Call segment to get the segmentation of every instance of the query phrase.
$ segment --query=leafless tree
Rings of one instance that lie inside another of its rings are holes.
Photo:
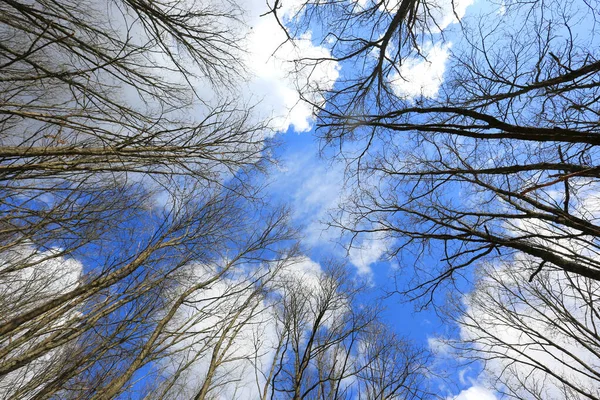
[[[600,338],[598,334],[598,282],[593,280],[562,271],[542,270],[530,284],[528,274],[518,272],[514,265],[487,266],[482,269],[475,290],[463,301],[455,303],[452,316],[460,328],[460,339],[447,341],[465,360],[483,362],[485,380],[506,396],[522,399],[597,399],[600,395],[600,377],[597,366],[600,358]],[[528,256],[514,262],[526,264],[534,262]]]
[[[294,231],[287,225],[287,212],[262,203],[256,176],[267,162],[266,122],[255,119],[251,105],[236,103],[228,90],[243,69],[239,61],[243,48],[241,11],[230,2],[142,1],[73,2],[57,0],[0,1],[0,181],[0,396],[9,399],[110,399],[120,397],[209,399],[221,395],[244,395],[246,376],[265,398],[292,390],[297,398],[319,394],[338,399],[348,391],[345,380],[358,366],[349,363],[362,329],[372,320],[370,314],[356,311],[339,284],[340,275],[319,275],[305,294],[281,271],[298,261]],[[299,363],[293,380],[282,380],[293,348]],[[268,326],[285,327],[275,349],[266,340]],[[262,377],[261,365],[272,364],[271,375]],[[218,94],[203,97],[204,88]]]
[[[380,321],[378,305],[360,303],[359,298],[366,288],[347,279],[345,269],[337,265],[330,265],[316,277],[301,273],[290,276],[283,275],[275,285],[277,301],[274,305],[275,325],[277,334],[271,363],[263,370],[264,382],[261,399],[291,398],[298,399],[349,399],[353,398],[380,399],[400,398],[405,399],[427,398],[427,387],[423,379],[426,374],[427,358],[425,352],[402,340]]]
[[[255,177],[267,162],[266,122],[256,120],[251,105],[235,103],[227,88],[243,70],[239,60],[243,49],[241,11],[230,2],[144,1],[73,2],[57,0],[23,1],[0,1],[0,316],[0,391],[2,398],[112,398],[141,388],[144,374],[157,374],[158,360],[169,355],[177,338],[172,322],[189,298],[246,267],[280,262],[289,256],[294,233],[287,225],[287,212],[261,204]],[[204,265],[212,272],[182,287],[181,274],[195,264]],[[215,97],[204,96],[205,88],[219,93]]]
[[[375,400],[394,399],[418,399],[432,397],[428,392],[429,386],[424,382],[433,377],[428,370],[428,356],[426,352],[400,337],[388,326],[380,322],[371,325],[366,331],[360,345],[361,346],[357,371],[357,394],[359,399],[371,399]]]
[[[290,256],[276,263],[270,262],[261,269],[256,269],[213,282],[210,286],[185,290],[185,284],[179,287],[177,296],[187,296],[185,302],[176,304],[179,308],[157,342],[157,348],[160,384],[148,393],[149,398],[189,398],[200,399],[223,398],[274,399],[280,398],[333,399],[365,398],[370,399],[425,398],[426,354],[395,335],[377,318],[378,308],[361,306],[354,298],[365,289],[351,285],[343,275],[345,269],[339,266],[323,270],[308,258]],[[183,271],[181,277],[212,276],[206,267],[197,265]]]
[[[125,242],[105,244],[111,253],[93,252],[87,256],[97,262],[106,257],[105,263],[96,265],[76,283],[61,292],[53,293],[37,303],[13,303],[16,307],[3,326],[4,331],[2,367],[8,383],[12,381],[11,374],[42,360],[53,352],[64,356],[65,346],[76,346],[79,357],[57,366],[58,369],[43,368],[46,375],[36,374],[35,385],[27,381],[28,388],[38,397],[47,397],[55,393],[62,398],[111,398],[129,388],[136,372],[167,353],[173,339],[165,333],[182,305],[192,296],[249,263],[273,262],[286,257],[280,248],[282,240],[289,240],[291,236],[284,224],[285,214],[263,215],[263,227],[254,219],[242,216],[251,210],[247,206],[237,212],[221,201],[214,203],[210,214],[206,208],[179,221],[170,221],[162,216],[152,228],[147,220],[144,229],[155,228],[154,234],[160,237],[145,244],[141,236],[136,236],[141,248],[127,252],[121,249],[133,240],[127,236]],[[197,278],[186,290],[176,296],[171,293],[181,286],[177,271],[188,268],[191,263],[201,263],[212,266],[211,274]],[[14,287],[19,281],[7,276],[6,283]],[[30,296],[31,281],[27,280],[27,285],[22,288]],[[35,271],[47,265],[34,263],[30,268]],[[161,227],[168,227],[167,231],[161,232]],[[15,392],[17,398],[23,395]]]
[[[487,259],[511,260],[515,253],[526,253],[538,261],[529,272],[552,268],[600,281],[600,266],[597,261],[599,230],[594,206],[598,175],[598,44],[596,2],[504,1],[501,9],[491,7],[461,19],[460,24],[448,27],[445,16],[462,17],[458,1],[377,1],[306,2],[297,17],[300,22],[287,21],[291,36],[309,26],[331,44],[332,58],[340,62],[346,75],[327,96],[328,103],[320,112],[320,131],[326,151],[345,162],[355,195],[333,216],[332,224],[351,234],[351,238],[376,233],[394,243],[388,255],[417,268],[413,282],[398,288],[430,303],[435,289],[469,276],[468,267]],[[436,45],[445,59],[443,81],[434,93],[408,93],[402,88],[435,61],[431,51]],[[564,238],[577,243],[578,252],[564,245]],[[313,64],[324,60],[305,59],[298,62]],[[551,224],[550,230],[541,231],[537,225]],[[413,75],[406,72],[416,65]]]
[[[187,398],[202,399],[234,397],[254,398],[256,369],[256,360],[261,358],[271,350],[264,345],[265,337],[268,336],[272,318],[266,298],[269,283],[278,276],[280,271],[293,265],[295,258],[293,253],[289,253],[280,260],[268,263],[261,268],[252,268],[242,274],[238,273],[199,288],[184,291],[185,301],[178,305],[179,309],[163,334],[162,345],[170,355],[160,362],[164,370],[162,377],[163,381],[152,395],[153,398]],[[199,279],[188,279],[195,275],[212,277],[213,273],[204,266],[195,265],[191,270],[183,272],[183,278],[193,282]]]

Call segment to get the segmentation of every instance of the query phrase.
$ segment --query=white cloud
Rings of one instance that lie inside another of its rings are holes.
[[[437,337],[430,337],[427,339],[428,343],[428,347],[436,357],[442,356],[446,356],[451,354],[452,350],[448,343],[444,339]]]
[[[330,56],[329,50],[321,46],[312,45],[310,32],[306,33],[303,37],[287,41],[286,35],[271,13],[263,17],[258,17],[267,11],[265,2],[253,0],[243,3],[247,17],[246,23],[252,28],[248,31],[246,62],[250,71],[250,81],[240,86],[240,94],[250,100],[260,100],[258,110],[264,116],[273,118],[272,123],[273,128],[279,131],[285,131],[292,125],[295,131],[301,132],[310,130],[315,111],[307,103],[300,101],[299,91],[302,91],[309,101],[321,104],[324,98],[314,90],[316,87],[327,90],[332,88],[338,76],[338,67],[336,62],[324,62],[313,68],[293,62],[301,57],[325,58]],[[282,3],[283,8],[278,11],[280,17],[286,20],[292,17],[302,3],[301,1],[287,1]]]
[[[285,33],[272,14],[261,16],[269,10],[266,2],[262,0],[235,1],[242,11],[238,18],[218,17],[212,23],[215,28],[224,29],[230,28],[242,51],[223,48],[223,51],[232,51],[234,56],[240,60],[242,66],[232,65],[231,69],[240,69],[229,76],[233,78],[232,87],[215,86],[209,82],[213,77],[203,77],[203,72],[183,57],[184,64],[196,77],[187,77],[201,97],[201,102],[194,100],[194,118],[201,119],[205,112],[205,106],[219,104],[224,97],[234,99],[240,106],[253,106],[253,120],[260,121],[266,118],[271,118],[270,127],[277,131],[285,131],[292,126],[295,131],[308,131],[312,122],[314,110],[307,104],[300,101],[299,91],[303,91],[309,100],[318,103],[322,102],[322,95],[315,93],[311,94],[310,89],[317,87],[329,90],[338,76],[338,67],[336,62],[324,62],[313,68],[299,68],[295,61],[300,57],[328,57],[331,53],[324,47],[312,44],[310,31],[302,37],[288,41]],[[298,0],[282,2],[277,14],[284,20],[292,18],[303,2]],[[164,69],[163,78],[183,85],[187,82],[181,75]],[[212,8],[223,11],[227,9],[226,2],[214,1],[208,4],[202,4],[202,8]],[[172,66],[169,58],[163,52],[153,56],[159,65]],[[136,89],[130,88],[125,91],[130,102],[140,103]],[[135,35],[143,37],[143,31],[137,23],[128,22],[133,25]],[[178,53],[175,42],[171,51]],[[189,111],[182,110],[184,114]]]
[[[499,8],[498,6],[497,14],[500,16],[504,16],[506,12],[506,5],[504,1],[501,1]]]
[[[329,226],[322,221],[330,220],[330,214],[336,212],[338,206],[346,202],[350,194],[346,188],[344,181],[344,165],[340,163],[325,164],[311,152],[317,150],[312,148],[294,153],[291,157],[283,160],[284,166],[274,177],[275,182],[272,188],[277,196],[283,195],[286,200],[291,199],[294,220],[302,226],[303,242],[309,246],[316,247],[325,245],[329,253],[338,252],[339,256],[344,257],[348,255],[348,259],[357,269],[360,274],[367,278],[372,274],[371,265],[379,260],[388,248],[389,241],[381,234],[376,233],[364,234],[357,240],[347,255],[344,248],[333,242],[340,239],[341,233],[339,229]]]
[[[24,312],[49,299],[72,290],[78,285],[83,268],[81,263],[73,259],[66,259],[61,254],[61,249],[53,248],[46,251],[38,251],[31,243],[25,243],[0,253],[0,310],[16,310]],[[13,315],[4,313],[0,319],[10,319]],[[6,272],[10,269],[15,272]]]
[[[531,283],[527,282],[531,272],[516,264],[500,267],[488,266],[483,279],[479,281],[476,290],[466,298],[467,309],[460,322],[461,340],[472,344],[471,356],[479,355],[486,360],[482,379],[498,382],[522,399],[547,398],[575,398],[579,396],[575,388],[582,388],[596,396],[600,394],[593,371],[600,362],[597,351],[600,347],[600,343],[593,333],[595,325],[592,308],[600,292],[600,284],[585,278],[568,276],[562,271],[541,271]]]
[[[387,250],[388,249],[389,241],[385,239],[383,235],[378,233],[373,233],[363,236],[359,243],[354,243],[348,254],[349,260],[357,269],[359,274],[364,275],[371,275],[372,273],[371,265],[380,260]]]
[[[411,99],[420,96],[431,98],[436,97],[442,83],[451,44],[451,43],[444,44],[436,43],[434,46],[430,45],[424,49],[424,57],[414,57],[403,60],[400,69],[400,73],[395,73],[391,79],[392,86],[397,96],[407,99]]]
[[[356,4],[362,9],[364,9],[369,2],[371,0],[356,0]]]
[[[258,397],[256,375],[256,365],[266,364],[271,354],[270,350],[277,338],[268,308],[261,296],[257,296],[251,283],[244,275],[236,277],[224,277],[193,293],[179,309],[167,331],[178,333],[169,340],[172,355],[164,357],[159,362],[168,377],[176,377],[176,382],[167,392],[159,395],[169,397],[193,398],[205,382],[209,368],[218,358],[213,359],[213,351],[217,351],[216,343],[224,338],[218,353],[222,359],[211,376],[210,391],[211,398],[228,399],[237,397],[250,399]],[[183,291],[187,286],[211,279],[216,273],[215,269],[205,265],[196,264],[188,266],[182,278],[182,285],[177,289]],[[261,351],[256,354],[256,347],[260,345]]]
[[[200,12],[194,23],[206,23],[207,31],[218,30],[223,39],[210,37],[209,51],[225,57],[228,52],[240,62],[241,66],[226,59],[222,68],[230,79],[227,85],[222,84],[209,69],[192,62],[188,54],[179,47],[174,39],[168,49],[181,66],[191,73],[184,76],[164,49],[149,38],[137,15],[116,3],[108,1],[80,2],[73,6],[81,15],[82,20],[126,43],[134,43],[148,49],[141,55],[126,60],[152,75],[160,85],[146,84],[136,81],[130,82],[111,69],[99,69],[89,74],[87,85],[99,92],[109,91],[112,99],[127,108],[148,116],[148,120],[132,117],[132,123],[126,123],[117,115],[107,112],[107,117],[98,120],[86,119],[87,113],[97,114],[80,104],[82,100],[66,84],[40,88],[43,95],[33,98],[20,94],[10,101],[21,102],[33,109],[59,103],[66,111],[68,118],[75,119],[78,111],[70,111],[69,107],[80,110],[85,126],[91,126],[88,131],[61,129],[61,140],[74,144],[93,144],[125,141],[127,137],[157,130],[162,132],[160,139],[170,143],[165,131],[183,124],[191,126],[204,122],[211,127],[188,134],[195,138],[214,135],[212,130],[217,126],[225,126],[224,132],[235,132],[237,127],[230,116],[239,117],[249,126],[270,121],[269,129],[250,133],[237,141],[222,140],[210,150],[217,156],[225,154],[231,158],[240,157],[240,163],[252,162],[261,153],[263,137],[292,128],[297,131],[308,131],[313,121],[313,108],[300,100],[300,90],[310,102],[322,103],[323,98],[315,88],[330,89],[339,73],[336,62],[324,62],[313,67],[303,66],[294,62],[299,56],[327,57],[330,52],[324,47],[312,44],[309,32],[301,38],[286,42],[287,37],[272,15],[260,16],[268,10],[266,2],[260,0],[240,1],[238,5],[244,9],[242,15],[229,15],[230,3],[214,0],[206,2],[156,3],[156,7],[192,7],[218,10],[213,16]],[[2,143],[13,145],[47,143],[50,136],[47,129],[40,129],[39,122],[26,119],[13,128],[14,134]],[[44,61],[50,69],[88,70],[85,59],[74,57],[67,50],[52,47],[52,58]],[[225,172],[233,173],[212,157],[206,157],[200,162],[203,173],[217,176]],[[300,3],[286,1],[283,16],[287,18]],[[209,114],[225,104],[231,104],[228,108],[235,111],[213,115],[205,121]],[[239,50],[223,44],[232,39],[240,46]],[[160,86],[167,88],[168,95],[156,88]],[[178,137],[179,143],[186,143],[185,137]],[[127,178],[134,181],[139,178],[132,174]],[[99,131],[103,141],[94,136]],[[184,135],[178,130],[176,135]]]
[[[466,309],[459,322],[463,343],[472,343],[468,353],[486,359],[484,372],[480,377],[493,381],[500,382],[505,389],[523,399],[544,398],[577,398],[581,395],[578,388],[593,396],[599,396],[598,381],[593,372],[600,363],[599,353],[600,343],[596,336],[588,334],[595,331],[594,304],[599,300],[600,284],[595,281],[558,270],[548,264],[529,282],[531,275],[540,265],[540,259],[518,252],[511,260],[501,264],[487,264],[480,267],[480,278],[474,291],[464,299]],[[507,231],[514,236],[534,233],[540,237],[531,239],[534,243],[568,259],[574,256],[596,258],[595,247],[575,230],[557,226],[531,217],[506,226]],[[573,215],[587,214],[583,217],[591,221],[598,213],[597,186],[583,183],[583,189],[573,196]],[[546,195],[547,201],[561,203],[561,194],[550,189]]]
[[[318,151],[315,146],[301,148],[282,160],[282,167],[273,177],[273,196],[281,197],[292,205],[293,218],[298,225],[302,226],[303,242],[307,245],[313,247],[326,244],[330,250],[334,248],[331,242],[339,237],[339,231],[329,228],[322,222],[328,219],[329,212],[337,207],[345,197],[344,180],[344,169],[341,163],[329,164],[324,163],[314,154]]]
[[[417,20],[427,29],[434,33],[439,32],[447,28],[451,24],[459,22],[464,16],[468,7],[473,4],[475,0],[430,0],[420,2],[417,14]],[[394,13],[399,9],[402,0],[384,0],[381,5],[380,10],[385,12]],[[364,7],[368,0],[358,0],[358,4]]]
[[[435,98],[443,81],[443,77],[452,42],[443,43],[439,42],[434,44],[429,43],[424,48],[420,49],[422,54],[401,60],[400,70],[391,76],[390,80],[396,95],[405,99],[410,99],[420,96],[428,98]],[[473,4],[474,0],[439,0],[433,1],[421,2],[416,23],[424,25],[418,29],[425,29],[435,34],[444,30],[450,25],[458,22],[465,16],[467,8]],[[397,1],[385,1],[382,6],[384,11],[395,13],[401,2]]]
[[[338,76],[337,63],[329,62],[322,64],[314,70],[307,66],[303,67],[293,61],[302,57],[325,58],[330,56],[329,51],[322,47],[312,46],[310,33],[300,39],[285,42],[286,38],[280,27],[273,22],[269,20],[256,25],[249,37],[249,48],[252,55],[247,62],[254,76],[242,90],[260,100],[259,109],[263,110],[265,117],[272,117],[271,126],[278,131],[285,131],[291,126],[298,132],[310,131],[314,115],[314,109],[307,103],[300,100],[300,91],[304,94],[309,101],[318,104],[323,104],[323,97],[315,89],[331,89]]]
[[[287,282],[294,282],[300,285],[304,291],[310,293],[319,290],[320,283],[323,278],[323,272],[321,266],[307,257],[297,257],[290,260],[284,265],[281,267],[273,281],[276,291],[278,286],[279,287]]]
[[[515,253],[510,260],[480,265],[478,270],[479,278],[472,293],[462,298],[463,305],[458,308],[462,313],[459,319],[460,339],[450,343],[459,351],[454,355],[482,361],[483,370],[475,386],[483,386],[484,382],[511,396],[524,399],[574,399],[600,396],[599,380],[596,372],[600,362],[600,342],[596,333],[598,326],[595,315],[600,293],[600,282],[562,271],[549,262],[539,271],[540,260],[525,253]],[[508,234],[516,237],[527,234],[530,242],[565,258],[584,263],[597,258],[597,246],[593,245],[594,238],[581,236],[581,232],[534,218],[518,220],[504,226]],[[571,214],[594,222],[600,214],[598,194],[598,187],[586,178],[571,181]],[[564,193],[551,187],[533,194],[550,206],[563,204]],[[541,181],[535,177],[524,187],[532,187]]]
[[[494,393],[484,387],[480,386],[474,386],[462,391],[456,396],[447,398],[449,400],[495,400],[497,399]]]
[[[428,10],[433,20],[437,23],[437,27],[430,23],[429,27],[434,31],[438,29],[443,31],[451,24],[459,22],[465,15],[468,7],[474,3],[474,0],[437,0],[424,2],[428,6]],[[426,5],[422,5],[421,7],[422,11]]]

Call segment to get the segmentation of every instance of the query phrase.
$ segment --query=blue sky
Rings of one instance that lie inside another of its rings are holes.
[[[344,165],[331,159],[332,149],[324,148],[313,130],[298,133],[292,125],[286,132],[277,134],[277,139],[283,144],[276,153],[279,163],[269,177],[268,193],[275,202],[291,205],[294,223],[301,228],[305,249],[313,260],[321,260],[332,256],[347,260],[349,272],[355,275],[356,279],[369,281],[373,288],[371,295],[385,297],[385,319],[394,330],[421,345],[436,350],[442,350],[435,338],[449,336],[453,327],[446,326],[432,308],[420,309],[416,303],[412,303],[400,295],[384,296],[395,289],[395,283],[400,288],[407,286],[412,277],[411,264],[415,261],[411,253],[403,252],[401,260],[406,270],[402,273],[398,260],[387,260],[384,254],[391,242],[374,236],[370,238],[360,238],[353,248],[348,251],[344,245],[348,240],[340,231],[326,225],[331,213],[335,213],[338,205],[353,188],[345,185]],[[444,19],[447,28],[444,42],[439,35],[440,42],[429,46],[429,64],[417,59],[406,64],[403,75],[409,79],[398,84],[398,93],[408,97],[423,94],[428,97],[434,97],[442,80],[448,49],[453,46],[453,18]],[[449,373],[451,378],[447,381],[432,379],[439,395],[461,400],[493,398],[492,394],[477,384],[478,369],[475,364],[458,370],[451,360],[439,358],[434,361],[434,369],[441,373]],[[437,263],[437,259],[431,257],[420,261],[424,263]],[[339,70],[341,78],[346,73],[353,73],[343,66]],[[494,4],[487,3],[484,7],[495,8]],[[471,2],[463,2],[463,8]],[[310,127],[314,128],[314,120]]]
[[[401,288],[409,285],[413,277],[412,264],[417,262],[410,252],[401,252],[401,259],[385,260],[385,250],[395,242],[372,235],[359,237],[353,248],[348,251],[343,247],[349,239],[324,224],[345,196],[352,193],[352,183],[345,185],[344,164],[332,162],[332,148],[322,148],[313,131],[297,132],[291,127],[286,133],[276,135],[284,143],[278,154],[281,163],[271,177],[269,192],[272,198],[291,205],[295,221],[302,229],[309,256],[315,261],[331,255],[347,259],[349,269],[357,278],[370,281],[374,289],[373,296],[381,295],[387,290],[394,290],[394,282]],[[439,338],[459,338],[458,334],[468,337],[469,332],[454,325],[446,325],[432,308],[414,311],[418,304],[407,302],[405,297],[394,295],[386,298],[386,319],[396,331],[437,352],[433,366],[439,373],[448,373],[449,381],[434,381],[439,395],[459,400],[494,399],[501,395],[486,388],[480,364],[467,365],[458,360]],[[431,42],[425,41],[423,48],[428,60],[417,57],[405,60],[401,68],[401,74],[406,79],[394,82],[396,95],[409,100],[418,96],[435,98],[442,83],[450,53],[468,52],[471,44],[464,39],[450,7],[442,7],[438,20],[443,33],[430,36]],[[519,13],[518,5],[513,10],[502,1],[454,1],[458,16],[473,23],[475,27],[480,23],[481,32],[471,31],[476,42],[489,32],[486,43],[500,46],[509,43],[510,35],[522,35],[525,16]],[[594,15],[576,10],[573,15],[578,19],[571,32],[558,26],[555,31],[557,43],[572,33],[584,43],[589,35],[586,29],[595,25]],[[462,296],[469,293],[473,280],[473,269],[463,270],[467,279],[459,282],[452,291],[456,298],[466,302]],[[534,70],[538,50],[533,39],[518,60]],[[417,260],[425,269],[437,265],[443,257],[440,249],[433,249],[432,254]],[[353,63],[338,65],[340,79],[353,75]],[[448,192],[446,187],[445,196],[457,202],[465,201],[459,187],[454,187],[454,192]],[[496,332],[501,337],[507,335],[508,340],[519,341],[517,333]],[[493,25],[500,22],[505,13],[510,13],[501,29],[494,32]],[[437,299],[439,306],[444,303],[446,293],[441,290]],[[517,369],[517,374],[527,375],[527,369]],[[547,18],[561,20],[558,14]],[[401,138],[397,145],[402,148]],[[318,46],[318,41],[313,41],[313,45]],[[372,152],[379,150],[375,145]],[[528,157],[524,151],[521,157]]]

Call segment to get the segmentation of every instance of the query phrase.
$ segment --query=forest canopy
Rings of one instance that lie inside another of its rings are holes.
[[[600,67],[596,18],[600,9],[596,1],[388,0],[284,0],[256,1],[118,0],[73,2],[65,0],[0,0],[0,397],[10,399],[152,398],[161,399],[468,399],[478,395],[490,398],[561,399],[600,398],[600,337],[597,330],[600,263],[598,178]],[[412,305],[432,312],[442,329],[432,332],[394,314]],[[461,373],[446,373],[457,364]],[[468,383],[464,371],[475,371]]]

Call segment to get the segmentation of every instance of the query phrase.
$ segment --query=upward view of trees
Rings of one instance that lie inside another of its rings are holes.
[[[225,98],[206,102],[196,93],[199,78],[208,85],[226,84],[236,70],[239,47],[234,24],[225,30],[227,20],[235,20],[240,12],[230,3],[219,5],[148,2],[5,1],[1,3],[0,58],[2,103],[0,130],[1,209],[0,291],[2,304],[0,330],[0,391],[2,398],[113,398],[135,386],[140,369],[148,368],[170,348],[180,333],[169,329],[180,308],[194,294],[245,265],[280,264],[294,254],[285,211],[253,206],[252,175],[263,167],[264,124],[250,120],[250,110]],[[210,270],[184,291],[178,290],[181,273],[192,262]]]
[[[505,265],[500,268],[488,266],[482,270],[481,277],[473,293],[468,296],[466,303],[455,303],[452,315],[459,320],[460,332],[459,339],[447,342],[469,360],[482,361],[488,376],[488,384],[510,398],[543,399],[597,399],[600,395],[600,377],[598,369],[600,343],[597,332],[598,322],[598,282],[559,271],[541,271],[531,283],[517,267],[524,268],[531,261],[523,259],[516,265]]]
[[[434,378],[426,351],[399,336],[381,317],[381,304],[369,298],[373,290],[348,276],[347,267],[331,262],[321,266],[307,258],[288,209],[264,198],[264,176],[272,162],[272,124],[237,92],[251,73],[245,64],[247,24],[242,1],[131,0],[87,1],[47,0],[0,0],[0,397],[8,399],[230,399],[417,399],[435,396],[427,381]],[[600,339],[597,330],[600,271],[599,178],[600,65],[597,41],[599,3],[589,0],[472,2],[465,0],[330,0],[285,2],[295,15],[281,15],[284,0],[267,1],[263,17],[276,20],[299,55],[291,64],[303,81],[297,84],[304,101],[318,111],[317,130],[325,153],[343,164],[350,193],[327,223],[347,235],[349,248],[367,236],[388,244],[387,256],[400,264],[397,292],[424,305],[436,304],[446,288],[454,295],[444,312],[459,328],[459,335],[445,342],[465,360],[481,361],[483,376],[501,394],[516,398],[598,398]],[[332,61],[340,75],[334,86],[312,84],[310,72]],[[298,42],[319,40],[327,51],[303,54]]]
[[[419,271],[422,279],[416,290],[420,295],[461,273],[462,268],[484,258],[509,258],[518,251],[535,257],[542,268],[559,269],[596,280],[600,279],[597,261],[598,230],[594,210],[577,208],[584,198],[594,195],[597,171],[598,120],[598,79],[596,2],[502,2],[502,11],[492,5],[477,15],[460,20],[460,43],[443,43],[441,31],[463,11],[461,2],[405,1],[397,2],[306,2],[303,11],[304,18],[296,29],[316,25],[332,43],[333,57],[353,69],[328,96],[328,104],[320,114],[321,137],[349,164],[360,192],[343,207],[343,215],[332,223],[353,233],[382,232],[400,242],[391,255],[398,255],[404,247],[419,251],[431,248],[444,259],[435,270]],[[446,57],[444,78],[435,94],[426,87],[411,88],[405,81],[416,73],[410,69],[415,65],[422,70]],[[587,252],[575,252],[560,244],[565,237],[577,241]],[[548,222],[553,233],[541,232],[534,223],[523,225],[529,220]],[[318,63],[324,60],[306,59],[305,63]]]
[[[409,280],[402,274],[397,291],[419,301],[421,305],[436,304],[444,288],[463,290],[472,279],[473,268],[487,268],[487,273],[478,272],[478,290],[454,318],[461,326],[465,342],[457,346],[472,358],[486,360],[487,371],[501,392],[516,398],[598,398],[598,336],[596,326],[599,276],[598,165],[600,64],[598,50],[598,1],[528,1],[476,2],[466,14],[467,1],[304,1],[293,21],[288,21],[288,31],[292,38],[310,29],[331,45],[332,55],[346,73],[327,94],[327,104],[320,109],[318,134],[326,152],[346,165],[347,181],[355,190],[329,223],[350,234],[349,248],[362,237],[376,235],[390,243],[387,256],[414,270]],[[297,62],[314,66],[326,59],[304,58]]]
[[[269,121],[259,118],[252,106],[235,97],[235,81],[245,80],[243,11],[234,2],[140,1],[6,1],[0,2],[0,356],[0,397],[4,399],[227,398],[351,398],[357,384],[369,385],[376,398],[391,398],[400,393],[421,394],[415,383],[423,381],[425,355],[392,334],[386,334],[375,307],[363,315],[353,294],[342,292],[341,274],[311,268],[312,286],[304,287],[289,273],[303,261],[286,209],[266,204],[260,191],[261,176],[270,162]],[[378,349],[385,344],[391,373],[378,377]]]

